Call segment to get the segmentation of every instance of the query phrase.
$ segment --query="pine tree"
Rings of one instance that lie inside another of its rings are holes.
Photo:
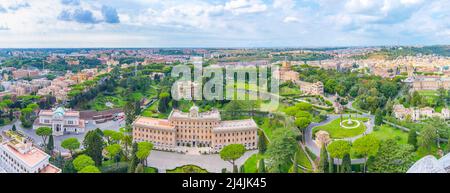
[[[417,147],[417,130],[415,129],[410,129],[408,136],[408,144],[409,144],[413,146],[414,146],[415,150]]]
[[[258,173],[266,173],[265,163],[264,159],[260,159],[259,161],[258,168]]]
[[[52,153],[54,149],[54,142],[53,135],[50,135],[49,140],[47,144],[47,148],[48,152]]]
[[[324,145],[323,144],[321,150],[320,155],[319,168],[320,172],[324,173],[328,173],[329,172],[328,153],[326,149],[326,146]]]
[[[346,153],[348,154],[345,154],[342,160],[341,174],[342,173],[351,173],[352,171],[351,161],[350,154]]]
[[[16,131],[17,129],[16,130],[16,126],[15,123],[12,127],[12,131]]]

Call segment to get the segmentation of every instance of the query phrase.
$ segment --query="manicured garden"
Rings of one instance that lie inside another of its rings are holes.
[[[313,133],[315,133],[320,130],[327,131],[330,135],[331,138],[335,139],[339,139],[353,137],[360,135],[364,133],[366,129],[366,126],[362,123],[368,121],[368,118],[350,118],[354,121],[352,122],[360,121],[360,123],[358,127],[352,128],[345,128],[341,126],[341,120],[342,119],[338,118],[325,125],[319,126],[313,128]],[[344,121],[342,122],[346,122],[348,118],[345,116],[342,120]]]

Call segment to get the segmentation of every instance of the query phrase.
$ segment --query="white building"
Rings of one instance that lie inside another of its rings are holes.
[[[35,147],[29,142],[25,140],[22,143],[16,140],[12,140],[8,142],[4,142],[0,144],[0,168],[3,168],[4,171],[8,173],[61,173],[61,169],[58,168],[49,163],[50,156],[41,150]]]
[[[437,117],[444,119],[450,119],[450,110],[447,108],[443,108],[439,114],[439,112],[435,112],[433,108],[429,107],[419,108],[406,108],[402,105],[394,105],[393,110],[394,115],[397,119],[406,120],[404,119],[409,119],[412,121],[416,121],[428,118]]]
[[[39,113],[39,118],[35,122],[32,129],[36,129],[40,127],[51,127],[53,130],[53,136],[60,136],[66,133],[83,133],[85,130],[85,125],[84,120],[80,119],[80,115],[79,111],[67,110],[61,107],[53,110],[41,110]]]

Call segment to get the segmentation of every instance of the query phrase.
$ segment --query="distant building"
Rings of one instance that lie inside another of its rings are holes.
[[[299,73],[295,71],[291,70],[291,65],[290,61],[284,61],[281,63],[282,65],[279,71],[280,76],[279,77],[280,81],[283,82],[291,81],[294,82],[299,81]]]
[[[0,144],[0,168],[2,168],[8,173],[61,173],[61,169],[49,163],[50,156],[41,150],[33,146],[32,143],[24,139],[23,141],[11,140]]]
[[[252,119],[241,120],[221,121],[220,112],[216,110],[200,113],[198,107],[193,106],[187,114],[177,110],[173,110],[167,119],[159,119],[143,117],[137,118],[133,124],[133,137],[134,141],[149,141],[153,143],[155,149],[174,151],[179,147],[201,147],[210,148],[210,152],[218,152],[225,146],[231,144],[243,144],[248,149],[257,149],[257,133],[258,127]]]
[[[80,113],[77,111],[67,110],[61,107],[51,110],[41,110],[38,115],[40,116],[36,119],[32,129],[36,129],[45,126],[52,128],[54,136],[60,136],[67,132],[72,133],[83,133],[85,130],[85,125],[84,120],[80,119]]]
[[[176,89],[175,92],[177,93],[173,93],[174,99],[194,99],[200,97],[201,97],[202,89],[201,84],[197,82],[191,81],[177,81],[175,84]]]
[[[440,88],[442,88],[448,90],[450,89],[450,78],[444,77],[415,77],[412,84],[413,86],[413,90],[437,90]]]
[[[311,83],[302,81],[296,81],[297,85],[299,86],[301,91],[303,92],[303,95],[323,95],[324,93],[324,88],[323,83],[319,81],[315,83]]]
[[[433,108],[429,107],[419,108],[406,108],[402,105],[394,105],[393,110],[394,116],[398,119],[404,120],[409,119],[412,121],[416,121],[428,118],[434,117],[438,117],[444,119],[450,119],[450,110],[447,108],[443,108],[439,114],[439,112],[435,112]]]

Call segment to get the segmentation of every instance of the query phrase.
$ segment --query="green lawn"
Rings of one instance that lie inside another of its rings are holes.
[[[258,164],[260,159],[264,158],[264,156],[265,155],[257,153],[259,154],[254,154],[247,159],[244,164],[244,169],[245,173],[258,173]]]
[[[299,146],[299,150],[298,150],[296,155],[297,157],[297,163],[302,166],[311,170],[312,170],[312,165],[308,158],[307,157],[306,152],[300,147]],[[300,167],[299,170],[300,171],[302,171]]]
[[[407,142],[408,137],[408,133],[396,128],[394,128],[388,125],[382,125],[377,127],[379,128],[375,130],[370,134],[381,140],[394,139],[399,140],[397,141],[401,144],[406,144]]]
[[[313,133],[315,133],[320,130],[322,130],[327,131],[330,135],[331,138],[335,139],[339,139],[352,137],[360,135],[366,130],[366,126],[362,123],[369,120],[367,119],[369,118],[357,118],[357,120],[361,121],[361,123],[357,128],[349,129],[344,128],[340,126],[340,122],[341,120],[342,119],[338,118],[325,125],[320,126],[313,128]],[[345,116],[342,120],[346,120]],[[354,119],[356,118],[351,118]]]

